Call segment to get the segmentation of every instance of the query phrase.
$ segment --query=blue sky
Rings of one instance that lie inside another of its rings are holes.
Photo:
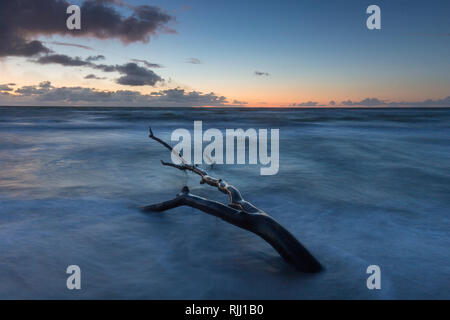
[[[377,98],[383,101],[419,101],[427,99],[443,99],[449,95],[450,81],[450,1],[208,1],[183,1],[167,0],[162,1],[127,1],[132,5],[152,5],[167,11],[176,20],[167,24],[176,34],[160,32],[155,36],[150,35],[150,43],[134,42],[125,45],[116,39],[101,40],[90,37],[75,37],[56,35],[38,37],[43,41],[58,41],[85,45],[95,49],[90,51],[83,49],[51,45],[52,49],[66,55],[85,57],[94,54],[104,55],[107,64],[122,64],[134,59],[143,59],[164,66],[155,72],[166,81],[152,87],[147,86],[131,88],[145,94],[158,90],[176,88],[224,95],[229,100],[247,101],[249,106],[282,106],[310,101],[327,105],[330,100],[341,101],[347,100],[358,101],[368,98]],[[67,71],[56,65],[37,66],[19,57],[12,57],[5,61],[11,81],[30,85],[42,76],[48,74],[48,80],[57,85],[67,85]],[[80,86],[93,87],[101,90],[122,88],[108,79],[87,81],[81,76],[89,72],[78,69],[79,75],[70,80]],[[375,3],[381,8],[382,30],[367,30],[366,25],[366,7]],[[132,11],[124,6],[115,8],[125,16],[130,15]],[[200,59],[201,64],[186,63],[191,58]],[[256,76],[255,70],[269,75]]]

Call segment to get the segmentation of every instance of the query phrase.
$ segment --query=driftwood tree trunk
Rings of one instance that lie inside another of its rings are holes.
[[[208,175],[207,172],[194,165],[190,165],[183,159],[181,155],[176,153],[171,146],[156,136],[155,137],[150,127],[150,133],[149,137],[165,146],[181,160],[182,164],[178,165],[161,161],[162,165],[174,167],[180,170],[193,172],[201,177],[201,184],[207,184],[217,188],[221,192],[229,195],[230,202],[227,206],[219,202],[210,200],[191,194],[186,186],[182,190],[174,199],[160,203],[144,207],[145,211],[161,212],[181,206],[187,206],[198,209],[204,212],[220,218],[227,222],[256,234],[262,238],[272,246],[287,262],[291,264],[299,270],[305,272],[317,272],[322,269],[321,265],[297,239],[274,219],[266,213],[243,199],[240,193],[237,189],[221,179],[214,178]]]

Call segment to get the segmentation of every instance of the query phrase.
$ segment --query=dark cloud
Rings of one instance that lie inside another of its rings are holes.
[[[203,62],[197,58],[190,58],[186,60],[186,63],[193,64],[203,64]]]
[[[84,49],[89,50],[94,50],[93,48],[88,46],[76,44],[71,43],[59,42],[48,42],[51,44],[60,46],[64,46],[75,47]]]
[[[24,86],[20,88],[16,89],[15,93],[25,97],[28,96],[35,96],[42,95],[48,92],[49,92],[49,90],[53,89],[53,87],[49,81],[45,81],[36,86]]]
[[[366,99],[356,102],[350,101],[352,100],[343,101],[341,104],[345,106],[378,106],[385,105],[387,104],[383,101],[376,98],[366,98]]]
[[[95,56],[90,56],[87,58],[86,59],[87,62],[92,62],[102,60],[106,59],[105,58],[105,56],[103,55],[97,55]]]
[[[310,107],[321,106],[318,102],[308,101],[309,102],[294,103],[290,106],[303,107]]]
[[[51,88],[52,86],[51,87],[51,82],[49,81],[45,81],[40,83],[39,82],[39,87],[42,88]]]
[[[347,106],[353,106],[358,107],[356,106],[371,107],[450,107],[450,96],[446,97],[447,98],[432,100],[434,99],[429,99],[421,101],[402,101],[398,102],[392,101],[391,102],[378,99],[379,98],[367,98],[360,101],[354,102],[350,100],[344,101],[340,105]]]
[[[446,96],[448,97],[442,99],[434,100],[429,99],[424,101],[423,103],[425,104],[439,106],[445,106],[450,107],[450,96]]]
[[[212,92],[208,94],[204,94],[196,91],[188,92],[187,93],[184,89],[176,88],[151,93],[151,96],[156,97],[160,97],[163,101],[175,103],[182,101],[186,103],[190,103],[194,106],[199,105],[222,105],[227,102],[226,97],[222,96],[218,96]]]
[[[82,30],[68,30],[66,26],[67,15],[66,10],[70,3],[64,0],[1,0],[0,5],[0,56],[23,56],[28,57],[40,54],[47,54],[51,51],[40,41],[34,39],[39,36],[68,35],[75,37],[93,37],[101,39],[120,39],[123,43],[140,42],[148,42],[151,35],[155,35],[159,32],[175,32],[166,26],[174,18],[157,7],[145,5],[130,7],[131,14],[126,17],[113,6],[118,5],[119,1],[104,1],[86,0],[81,4],[82,20]]]
[[[4,92],[7,91],[13,91],[14,89],[9,86],[13,86],[15,84],[0,84],[0,91]]]
[[[164,107],[219,106],[224,106],[228,105],[227,98],[213,93],[204,94],[200,92],[194,91],[189,92],[180,88],[171,89],[152,92],[151,94],[142,94],[136,91],[126,90],[110,91],[98,90],[90,88],[76,87],[54,87],[49,81],[45,81],[33,86],[24,86],[12,91],[0,90],[0,105],[78,105],[133,106]],[[450,107],[450,96],[440,99],[429,99],[421,101],[405,102],[384,102],[383,106],[392,107]],[[372,103],[376,101],[382,102],[383,101],[372,97],[371,99],[365,99],[359,102]],[[235,100],[231,103],[242,105],[242,101]],[[9,88],[9,85],[0,85],[1,88]],[[296,105],[309,104],[312,102],[302,103]],[[357,102],[351,102],[354,107]],[[8,93],[14,91],[14,95]],[[264,102],[259,102],[259,104],[264,104]]]
[[[270,74],[266,72],[256,71],[253,73],[257,76],[269,76]]]
[[[244,105],[248,104],[248,102],[236,100],[233,100],[232,104],[237,105]]]
[[[60,54],[51,54],[53,55],[48,55],[39,57],[35,62],[41,64],[59,64],[65,66],[87,66],[91,65],[91,63],[82,59],[78,57],[73,58],[69,56]]]
[[[15,90],[15,95],[6,95],[0,100],[0,104],[8,104],[12,105],[23,104],[28,105],[32,104],[37,105],[86,105],[137,106],[160,107],[177,107],[210,106],[223,106],[228,100],[224,97],[211,93],[205,94],[195,91],[188,92],[183,89],[178,88],[159,91],[148,94],[142,94],[136,91],[125,90],[111,91],[106,91],[80,87],[54,87],[48,82],[33,86],[25,86]]]
[[[119,38],[123,43],[139,42],[148,42],[151,35],[155,35],[158,31],[169,32],[175,32],[166,26],[174,18],[156,6],[143,5],[132,7],[133,14],[128,17],[124,17],[113,7],[102,2],[94,1],[85,1],[81,7],[83,15],[81,34],[90,35],[100,39]]]
[[[341,106],[346,107],[385,107],[389,108],[406,107],[450,107],[450,96],[442,99],[429,99],[421,101],[389,101],[383,100],[376,98],[368,98],[358,101],[347,100],[343,101],[339,104],[333,100],[328,103],[328,105],[321,104],[317,102],[311,101],[291,104],[290,107],[323,107],[328,106],[337,107]]]
[[[146,85],[153,86],[158,82],[163,82],[162,78],[151,70],[140,66],[135,63],[129,63],[122,65],[117,65],[95,64],[91,61],[93,61],[105,58],[101,55],[93,57],[92,56],[85,59],[78,57],[73,58],[69,56],[60,54],[52,54],[38,57],[34,62],[41,64],[59,64],[65,66],[81,66],[88,67],[106,72],[117,72],[123,75],[116,80],[117,83],[130,86],[142,86]]]
[[[102,80],[106,78],[104,77],[99,77],[93,74],[89,74],[85,76],[84,79],[91,79]]]
[[[46,48],[41,42],[36,40],[32,41],[26,41],[22,39],[14,38],[10,35],[4,36],[6,37],[1,38],[2,34],[0,30],[0,57],[5,56],[32,56],[43,53],[49,53],[50,49]],[[0,28],[2,27],[0,22]]]
[[[163,79],[151,70],[139,66],[135,63],[130,63],[120,66],[116,66],[116,70],[120,73],[125,75],[117,79],[117,83],[124,85],[135,86],[140,86],[147,85],[154,86],[158,82],[163,81]]]
[[[132,59],[131,61],[138,63],[143,63],[146,67],[151,68],[162,68],[162,65],[154,63],[148,62],[147,60],[139,59]]]
[[[392,107],[409,107],[407,106],[416,107],[450,107],[450,96],[445,97],[447,98],[432,100],[434,99],[428,99],[423,101],[411,102],[392,102],[386,103],[387,106]]]
[[[95,64],[90,64],[91,67],[95,69],[100,70],[104,72],[113,72],[117,71],[115,65],[96,64]]]

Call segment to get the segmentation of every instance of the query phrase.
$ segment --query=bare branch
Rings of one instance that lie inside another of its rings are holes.
[[[171,151],[171,153],[175,154],[183,163],[187,163],[186,162],[182,157],[181,154],[176,152],[171,146],[161,139],[155,136],[154,135],[152,130],[150,126],[149,128],[149,137],[154,140],[158,142],[164,146]]]
[[[147,211],[161,212],[170,209],[182,206],[187,206],[198,209],[204,212],[220,218],[225,221],[236,226],[256,234],[262,238],[267,242],[288,262],[301,271],[306,272],[317,272],[321,270],[322,266],[294,236],[274,219],[266,214],[256,213],[248,214],[215,201],[210,200],[191,194],[188,188],[184,187],[182,191],[174,199],[143,208]]]
[[[266,213],[244,199],[238,189],[227,183],[226,181],[209,176],[207,172],[194,165],[188,164],[183,158],[180,153],[177,154],[172,147],[161,139],[155,136],[150,128],[150,138],[160,143],[180,158],[181,164],[176,164],[165,162],[161,160],[162,165],[176,168],[183,171],[191,171],[201,177],[201,184],[207,184],[215,187],[223,193],[228,195],[230,199],[228,206],[221,203],[196,196],[190,193],[188,188],[184,187],[182,191],[174,199],[142,208],[146,211],[151,211],[160,212],[181,206],[189,206],[220,218],[234,225],[252,232],[260,236],[266,241],[288,262],[292,264],[301,271],[308,272],[318,272],[322,268],[319,262],[302,245],[289,231],[284,228],[274,219]]]
[[[155,136],[152,131],[151,126],[149,129],[150,133],[149,137],[154,140],[160,143],[180,158],[182,164],[176,164],[165,162],[161,160],[161,162],[164,166],[168,166],[176,168],[183,171],[190,171],[200,176],[201,178],[201,184],[207,184],[211,186],[216,187],[223,193],[229,195],[230,199],[230,203],[229,206],[238,208],[246,212],[249,211],[260,211],[258,209],[243,199],[240,193],[237,189],[230,185],[225,181],[221,179],[216,178],[209,176],[207,172],[201,169],[197,166],[188,164],[181,155],[180,153],[177,154],[171,146],[161,139]]]

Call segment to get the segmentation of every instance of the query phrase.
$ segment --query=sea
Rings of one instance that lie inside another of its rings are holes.
[[[51,107],[0,107],[0,299],[450,299],[450,109],[335,109],[161,108]],[[202,166],[212,176],[223,179],[240,190],[245,199],[269,214],[293,234],[324,265],[324,270],[316,274],[301,273],[285,262],[270,245],[256,235],[193,208],[181,207],[161,213],[142,212],[141,207],[173,198],[186,185],[193,194],[228,204],[227,196],[210,186],[201,184],[198,176],[162,165],[160,160],[170,161],[170,152],[147,136],[150,125],[154,134],[171,143],[171,133],[180,127],[192,132],[194,121],[202,121],[203,129],[279,129],[279,172],[274,175],[260,175],[261,164],[216,164]],[[69,290],[67,268],[73,265],[80,267],[80,290]],[[369,289],[370,266],[379,266],[380,289]]]

